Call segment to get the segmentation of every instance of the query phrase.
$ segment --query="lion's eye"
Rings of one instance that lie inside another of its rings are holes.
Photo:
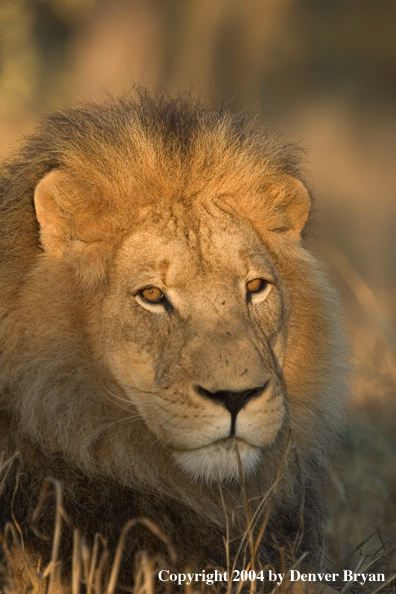
[[[170,313],[173,309],[173,306],[165,295],[160,288],[154,286],[150,286],[145,288],[140,289],[135,295],[135,299],[140,306],[153,313],[161,314],[165,311]]]
[[[159,288],[155,287],[149,287],[140,291],[140,295],[147,301],[151,303],[158,303],[162,300],[164,296],[162,292]]]
[[[265,280],[260,278],[256,278],[248,282],[246,286],[249,293],[258,293],[262,291],[266,288],[268,284]]]
[[[273,285],[269,282],[262,278],[255,278],[247,283],[246,286],[247,293],[246,298],[248,302],[257,303],[265,300],[269,294]]]

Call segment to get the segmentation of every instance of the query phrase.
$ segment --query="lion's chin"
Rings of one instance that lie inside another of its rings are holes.
[[[229,482],[235,480],[239,480],[240,476],[235,444],[237,444],[240,456],[243,472],[245,476],[252,473],[256,468],[261,457],[261,450],[242,441],[231,438],[227,438],[215,442],[207,446],[191,450],[179,451],[174,452],[174,457],[178,465],[195,480],[202,480],[210,483]]]

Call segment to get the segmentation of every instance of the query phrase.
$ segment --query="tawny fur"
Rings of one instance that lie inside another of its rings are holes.
[[[236,378],[240,358],[260,333],[267,336],[257,348],[268,363],[284,408],[274,435],[265,444],[254,425],[260,460],[244,478],[253,509],[275,482],[290,431],[294,442],[284,470],[272,515],[258,554],[262,563],[279,563],[278,550],[284,546],[290,556],[307,550],[318,557],[328,516],[327,483],[332,451],[343,422],[345,391],[345,343],[337,297],[314,258],[305,249],[300,235],[311,209],[310,198],[302,182],[299,150],[263,129],[248,116],[234,115],[227,109],[211,109],[190,99],[171,100],[142,93],[138,99],[113,100],[103,105],[88,105],[51,116],[1,173],[0,256],[1,319],[0,448],[7,456],[20,452],[0,499],[1,523],[16,518],[30,548],[45,552],[49,545],[32,531],[31,520],[44,477],[51,476],[62,482],[66,508],[71,524],[64,531],[63,555],[67,559],[71,529],[77,526],[90,542],[97,531],[106,535],[113,550],[122,527],[131,517],[148,516],[171,538],[177,550],[179,566],[226,565],[224,538],[227,513],[231,532],[231,554],[235,554],[246,524],[239,480],[232,478],[222,486],[225,511],[217,481],[210,482],[210,469],[201,478],[185,471],[176,461],[172,439],[188,440],[203,427],[193,427],[193,415],[224,415],[224,408],[192,393],[188,410],[168,399],[180,418],[169,438],[159,436],[160,423],[153,427],[158,410],[145,415],[144,401],[150,398],[159,367],[169,390],[173,381],[184,385],[198,374],[199,361],[217,331],[222,333],[212,353],[226,349],[231,358],[231,376]],[[202,312],[202,330],[198,319],[194,332],[201,338],[193,353],[187,334],[195,315],[181,304],[175,334],[164,334],[166,314],[141,310],[132,297],[134,310],[148,322],[136,322],[133,336],[123,307],[116,305],[116,287],[127,286],[130,262],[139,244],[139,254],[158,252],[173,242],[187,246],[179,257],[183,295],[201,294],[194,306]],[[221,239],[229,227],[263,251],[274,288],[265,302],[253,306],[254,314],[241,302],[223,315],[239,336],[228,343],[216,300],[223,290],[234,263],[210,260],[210,240],[202,246],[204,230]],[[139,548],[166,553],[147,529],[131,531],[128,558]],[[134,386],[138,406],[126,404],[134,399],[122,383],[127,372],[143,380],[142,388]],[[40,532],[52,533],[53,512],[51,500],[39,521]],[[188,268],[200,249],[204,253],[193,274]],[[134,358],[124,355],[122,344],[134,343]],[[131,562],[125,563],[123,581],[131,581]],[[253,417],[261,418],[257,402],[245,406],[255,411]],[[295,548],[301,527],[304,536]],[[205,303],[206,287],[211,297]],[[17,466],[20,472],[15,490]]]

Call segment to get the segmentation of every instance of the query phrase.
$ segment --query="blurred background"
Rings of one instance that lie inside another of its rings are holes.
[[[233,110],[247,109],[285,132],[286,136],[306,148],[308,177],[316,190],[317,224],[313,229],[312,249],[328,264],[329,271],[342,294],[354,352],[352,388],[354,400],[347,443],[348,454],[341,462],[335,479],[343,507],[339,512],[341,541],[333,554],[343,556],[346,544],[365,539],[375,526],[383,526],[390,537],[396,533],[396,337],[396,3],[392,0],[127,0],[0,0],[0,158],[8,157],[44,114],[79,100],[99,100],[108,93],[122,93],[136,83],[163,86],[172,93],[190,88],[215,102],[227,101]]]

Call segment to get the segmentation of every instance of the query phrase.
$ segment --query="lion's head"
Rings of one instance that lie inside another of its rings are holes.
[[[90,476],[111,476],[126,487],[152,488],[212,514],[218,488],[210,489],[210,483],[238,482],[240,459],[246,482],[262,493],[274,480],[288,432],[293,431],[307,485],[321,479],[343,411],[345,342],[339,318],[337,299],[313,257],[305,250],[301,235],[311,210],[311,200],[298,168],[298,151],[243,117],[182,100],[174,101],[143,96],[139,102],[117,100],[106,105],[85,107],[51,117],[3,174],[2,235],[2,413],[12,430],[1,428],[3,448],[19,449],[28,460],[27,443],[39,449],[44,460],[61,454],[65,462]],[[297,467],[290,463],[285,489],[290,506]],[[202,483],[201,503],[193,492],[196,481]]]

